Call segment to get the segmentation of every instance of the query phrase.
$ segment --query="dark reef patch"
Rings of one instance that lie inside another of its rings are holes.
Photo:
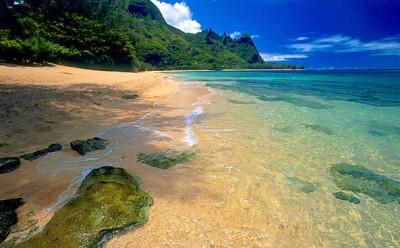
[[[383,204],[394,203],[400,203],[400,181],[394,180],[382,175],[377,174],[361,166],[352,165],[350,164],[343,163],[334,165],[329,169],[333,177],[334,181],[338,188],[345,191],[351,191],[357,193],[361,193],[365,194],[369,196],[378,202]]]
[[[44,230],[30,239],[17,245],[17,247],[37,248],[48,247],[55,247],[59,248],[70,247],[100,247],[108,240],[121,231],[133,228],[146,222],[148,210],[153,205],[153,200],[148,193],[141,191],[138,179],[130,175],[123,168],[103,167],[91,171],[82,183],[78,190],[76,197],[70,201],[63,207],[57,211],[49,223],[45,226]]]
[[[190,151],[179,151],[172,150],[168,151],[160,152],[146,154],[144,153],[140,153],[137,157],[138,161],[151,166],[154,167],[165,170],[175,165],[188,162],[194,157],[194,153]]]

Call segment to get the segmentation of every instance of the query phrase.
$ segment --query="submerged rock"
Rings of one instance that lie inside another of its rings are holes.
[[[383,204],[391,203],[395,202],[400,203],[400,181],[394,180],[382,175],[377,174],[363,167],[349,164],[342,163],[334,165],[330,169],[337,187],[343,190],[348,191],[365,194],[371,197],[375,200]]]
[[[107,140],[96,137],[95,138],[84,140],[77,140],[70,143],[70,145],[72,149],[77,151],[78,153],[82,155],[86,155],[86,154],[97,150],[101,150],[105,149],[108,142],[107,141]]]
[[[288,177],[286,178],[289,184],[292,184],[297,186],[299,191],[306,193],[310,193],[314,192],[317,188],[317,185],[314,184],[306,181],[304,181],[296,177]]]
[[[326,127],[319,125],[312,124],[308,125],[305,125],[305,128],[311,129],[318,132],[323,133],[327,135],[334,135],[334,132],[330,129]]]
[[[37,159],[50,153],[58,151],[62,149],[62,145],[58,144],[51,144],[48,148],[39,150],[32,153],[24,154],[20,156],[22,158],[26,160],[32,161]]]
[[[189,151],[178,151],[172,150],[170,151],[160,152],[147,154],[143,153],[138,154],[137,158],[139,163],[140,162],[161,169],[165,170],[175,165],[188,162],[194,157],[194,153]]]
[[[4,158],[0,158],[0,174],[3,174],[11,172],[19,168],[20,164],[20,159],[17,157],[2,157]]]
[[[361,201],[356,197],[350,194],[349,194],[342,192],[336,192],[332,194],[338,199],[342,200],[347,201],[354,204],[360,204]]]
[[[6,239],[10,232],[12,226],[16,224],[18,221],[18,217],[16,211],[16,209],[23,205],[23,202],[21,198],[16,199],[0,200],[0,243],[1,243]]]
[[[35,248],[50,247],[55,247],[60,248],[69,247],[73,248],[78,247],[82,248],[89,247],[99,247],[119,232],[133,228],[146,222],[148,210],[152,205],[153,201],[149,194],[141,190],[138,179],[130,175],[123,168],[115,168],[107,166],[93,170],[89,174],[84,180],[78,190],[77,196],[56,212],[54,216],[46,226],[43,231],[26,241],[16,246],[19,247]]]

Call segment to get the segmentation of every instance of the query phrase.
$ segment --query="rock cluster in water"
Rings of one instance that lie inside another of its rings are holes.
[[[93,170],[89,174],[84,180],[78,190],[76,197],[67,203],[65,206],[58,210],[42,232],[17,246],[31,248],[55,247],[59,248],[68,247],[98,247],[118,232],[146,223],[148,209],[152,206],[153,200],[148,193],[141,191],[138,179],[127,173],[124,169],[111,167],[107,166]]]
[[[19,158],[17,157],[2,157],[4,158],[0,158],[0,174],[10,173],[11,172],[19,168],[20,164],[21,163]]]
[[[16,198],[18,199],[14,199],[2,200],[0,202],[0,243],[2,242],[6,239],[10,232],[13,225],[17,224],[18,220],[18,215],[17,217],[16,209],[23,205],[23,202],[21,198]]]
[[[85,140],[80,140],[72,141],[70,144],[71,148],[76,151],[80,154],[82,155],[86,155],[86,154],[97,150],[101,150],[105,149],[108,142],[107,141],[107,140],[97,137],[94,138]]]
[[[146,153],[141,153],[137,155],[138,162],[141,162],[148,165],[161,169],[165,170],[175,165],[188,162],[194,157],[194,153],[189,151],[179,151],[171,150],[169,151],[160,152],[145,154]]]
[[[21,155],[20,157],[26,160],[31,161],[35,160],[48,154],[54,152],[59,151],[62,149],[62,145],[58,144],[52,144],[47,148],[36,151],[35,152]]]
[[[337,164],[332,166],[330,170],[336,184],[339,189],[346,191],[352,191],[352,192],[365,194],[369,196],[378,202],[384,204],[393,203],[395,202],[400,203],[400,181],[394,180],[382,175],[377,174],[363,167],[349,164],[341,163],[343,164]]]

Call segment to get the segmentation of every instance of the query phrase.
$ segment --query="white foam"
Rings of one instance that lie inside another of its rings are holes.
[[[202,107],[197,107],[196,109],[186,116],[184,121],[185,127],[185,131],[184,129],[185,135],[185,136],[183,140],[185,142],[189,145],[187,146],[193,146],[198,143],[197,142],[195,135],[191,127],[192,124],[197,117],[204,113],[204,111]]]

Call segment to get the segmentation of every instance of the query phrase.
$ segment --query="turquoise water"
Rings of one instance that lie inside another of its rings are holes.
[[[309,245],[320,246],[400,247],[400,70],[342,70],[338,71],[299,71],[293,72],[245,71],[193,72],[172,73],[174,77],[183,81],[201,83],[213,89],[218,96],[205,107],[205,111],[194,131],[198,137],[198,150],[207,158],[212,158],[219,163],[234,164],[240,171],[239,179],[264,180],[252,194],[257,193],[257,197],[241,194],[254,198],[256,213],[268,214],[260,202],[279,205],[276,209],[267,209],[271,213],[287,216],[287,230],[296,229],[300,224],[299,216],[307,225],[307,231],[294,235],[292,231],[287,231],[287,240],[309,237]],[[351,197],[349,201],[343,200],[343,195],[336,192],[341,192]],[[225,130],[236,130],[229,135]],[[247,161],[245,166],[242,161]]]

